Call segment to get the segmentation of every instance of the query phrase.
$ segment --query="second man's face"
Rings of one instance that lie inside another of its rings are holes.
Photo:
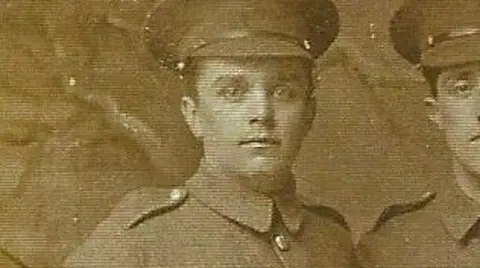
[[[458,67],[454,67],[444,70],[439,77],[437,85],[438,91],[437,103],[438,113],[436,117],[440,126],[445,132],[448,144],[459,164],[471,171],[480,174],[480,64],[476,63]]]
[[[263,175],[274,178],[283,170],[290,168],[296,156],[303,138],[308,131],[315,113],[315,100],[310,96],[312,88],[311,73],[311,65],[302,58],[265,58],[247,59],[222,58],[201,60],[197,65],[196,84],[198,96],[191,119],[187,118],[196,135],[203,140],[205,157],[208,161],[235,175],[254,177]]]

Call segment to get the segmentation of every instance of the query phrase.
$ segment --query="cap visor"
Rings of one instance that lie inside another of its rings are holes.
[[[196,57],[196,56],[215,57],[215,56],[238,57],[267,56],[274,57],[286,56],[301,57],[309,59],[312,59],[312,55],[298,44],[294,44],[286,41],[269,38],[246,38],[244,39],[231,39],[223,40],[220,42],[211,43],[198,49],[190,55]]]
[[[442,43],[435,47],[429,49],[422,54],[421,63],[423,66],[432,67],[445,67],[464,64],[472,62],[480,61],[480,35],[471,36],[462,38],[454,39],[450,41],[446,41]]]

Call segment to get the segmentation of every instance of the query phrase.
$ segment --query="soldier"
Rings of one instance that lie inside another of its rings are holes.
[[[354,267],[356,263],[349,230],[342,217],[331,208],[305,205],[296,196],[292,167],[302,140],[309,130],[316,111],[312,73],[315,59],[326,51],[338,33],[338,15],[335,5],[327,0],[247,0],[169,0],[160,2],[148,16],[145,28],[145,44],[160,63],[181,76],[186,92],[180,103],[184,118],[193,134],[203,142],[204,156],[197,172],[183,187],[170,190],[150,188],[130,192],[114,209],[108,219],[101,223],[85,243],[69,256],[65,263],[66,267],[322,267]]]
[[[418,1],[410,0],[405,2],[391,21],[390,34],[396,50],[402,57],[419,67],[430,86],[432,97],[429,101],[432,111],[430,118],[445,135],[447,145],[450,152],[452,172],[442,181],[437,182],[440,186],[436,193],[428,193],[424,196],[413,201],[389,206],[379,219],[375,228],[361,239],[358,246],[359,258],[364,267],[480,267],[480,164],[479,160],[480,114],[479,106],[480,96],[480,55],[479,51],[480,33],[480,2],[476,0],[430,0]]]

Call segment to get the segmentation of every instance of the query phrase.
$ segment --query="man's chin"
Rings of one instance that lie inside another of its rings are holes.
[[[279,169],[271,169],[267,170],[252,170],[248,171],[247,176],[243,177],[242,181],[244,185],[245,185],[254,190],[260,192],[267,194],[274,193],[283,190],[289,183],[293,178],[284,174],[280,174]]]
[[[252,175],[274,175],[279,173],[283,173],[285,171],[286,167],[277,157],[256,157],[251,159],[246,163],[245,168],[247,172],[252,173]]]

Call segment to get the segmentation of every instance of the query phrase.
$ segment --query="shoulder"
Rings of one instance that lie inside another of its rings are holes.
[[[121,265],[134,266],[136,261],[141,262],[141,245],[128,234],[134,230],[141,224],[146,222],[154,218],[160,217],[180,207],[188,198],[188,191],[183,188],[166,189],[160,188],[142,188],[137,190],[130,192],[119,202],[111,212],[109,217],[105,221],[101,222],[87,240],[68,257],[65,263],[65,267],[124,267]]]
[[[386,207],[383,212],[377,220],[375,226],[361,237],[357,245],[358,255],[361,262],[368,267],[378,267],[376,265],[383,267],[404,267],[399,265],[406,265],[412,260],[406,256],[414,256],[428,240],[432,240],[432,234],[435,235],[433,231],[436,228],[437,214],[434,206],[436,193],[427,192],[422,196],[410,202],[394,204]]]
[[[139,224],[149,219],[166,213],[178,207],[184,203],[188,197],[188,190],[180,187],[178,188],[169,189],[159,188],[144,188],[133,191],[126,195],[123,199],[113,211],[110,218],[120,225],[122,229],[126,230],[134,228]]]
[[[172,188],[174,189],[156,188],[152,187],[150,188],[142,188],[132,191],[125,195],[122,199],[114,208],[107,219],[98,225],[96,229],[92,234],[92,237],[99,233],[104,233],[106,230],[110,232],[126,231],[134,228],[138,225],[150,219],[164,214],[182,205],[188,197],[188,191],[184,188]]]

